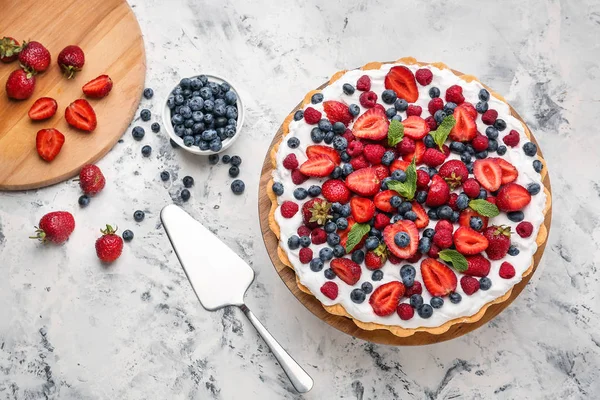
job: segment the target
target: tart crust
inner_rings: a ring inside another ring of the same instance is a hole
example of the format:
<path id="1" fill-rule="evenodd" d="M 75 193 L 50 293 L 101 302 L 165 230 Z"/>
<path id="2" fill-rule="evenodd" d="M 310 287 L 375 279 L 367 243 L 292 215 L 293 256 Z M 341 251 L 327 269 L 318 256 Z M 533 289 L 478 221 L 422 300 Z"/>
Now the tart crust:
<path id="1" fill-rule="evenodd" d="M 419 332 L 425 332 L 435 335 L 439 335 L 448 331 L 453 324 L 464 323 L 475 323 L 483 317 L 490 306 L 504 302 L 512 295 L 512 286 L 504 295 L 486 304 L 475 314 L 450 320 L 439 326 L 432 327 L 405 328 L 395 325 L 386 325 L 372 322 L 368 323 L 359 320 L 351 316 L 340 303 L 330 306 L 322 305 L 326 311 L 334 315 L 350 318 L 359 328 L 369 331 L 379 329 L 384 329 L 399 337 L 407 337 Z M 458 77 L 467 82 L 476 81 L 483 85 L 494 97 L 503 102 L 508 104 L 503 97 L 481 82 L 474 75 L 461 74 L 451 69 L 445 64 L 440 62 L 430 63 L 420 62 L 411 57 L 405 57 L 392 62 L 371 62 L 358 69 L 365 70 L 379 69 L 384 64 L 390 64 L 401 63 L 407 65 L 416 64 L 420 66 L 430 65 L 442 69 L 449 69 Z M 313 94 L 320 92 L 320 90 L 313 90 L 308 92 L 300 106 L 289 114 L 285 119 L 282 126 L 283 135 L 280 141 L 274 145 L 270 153 L 270 157 L 273 168 L 277 168 L 276 157 L 279 147 L 285 137 L 289 132 L 289 125 L 292 120 L 295 111 L 302 108 L 309 103 Z M 271 203 L 269 215 L 269 227 L 280 241 L 280 228 L 274 217 L 278 204 L 277 197 L 272 189 L 273 179 L 269 179 L 266 190 Z M 544 221 L 540 227 L 536 240 L 538 248 L 547 241 L 548 231 Z M 278 256 L 282 263 L 293 270 L 294 268 L 283 248 L 279 245 L 277 249 Z M 546 195 L 546 203 L 543 211 L 544 219 L 551 206 L 551 193 L 544 183 L 544 191 Z M 546 161 L 538 154 L 538 159 L 543 163 L 543 168 L 540 174 L 543 183 L 548 172 Z M 531 140 L 532 136 L 531 132 L 519 115 L 512 115 L 521 122 L 526 136 Z M 335 73 L 326 85 L 331 85 L 348 71 L 343 70 Z M 306 286 L 302 285 L 296 275 L 296 282 L 300 290 L 308 294 L 314 295 Z M 533 257 L 529 267 L 521 276 L 527 277 L 534 270 L 534 262 Z"/>

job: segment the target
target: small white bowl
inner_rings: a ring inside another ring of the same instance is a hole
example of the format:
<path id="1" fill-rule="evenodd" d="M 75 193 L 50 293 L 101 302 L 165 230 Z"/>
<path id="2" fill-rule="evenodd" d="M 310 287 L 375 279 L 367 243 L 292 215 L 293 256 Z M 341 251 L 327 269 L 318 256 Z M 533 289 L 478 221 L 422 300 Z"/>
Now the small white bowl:
<path id="1" fill-rule="evenodd" d="M 201 74 L 206 76 L 210 82 L 214 82 L 220 84 L 224 82 L 229 84 L 232 91 L 237 95 L 237 109 L 238 113 L 236 129 L 236 135 L 227 139 L 222 142 L 222 147 L 220 151 L 216 152 L 209 150 L 202 150 L 197 146 L 192 146 L 188 147 L 183 144 L 183 139 L 175 134 L 171 121 L 171 110 L 167 104 L 168 99 L 177 85 L 172 89 L 164 100 L 163 104 L 163 114 L 162 116 L 164 129 L 166 130 L 172 140 L 176 142 L 181 148 L 190 153 L 198 155 L 209 155 L 221 153 L 230 147 L 237 139 L 240 135 L 244 119 L 244 107 L 239 93 L 230 81 L 215 75 L 209 74 Z M 191 79 L 200 75 L 195 76 L 189 78 Z"/>

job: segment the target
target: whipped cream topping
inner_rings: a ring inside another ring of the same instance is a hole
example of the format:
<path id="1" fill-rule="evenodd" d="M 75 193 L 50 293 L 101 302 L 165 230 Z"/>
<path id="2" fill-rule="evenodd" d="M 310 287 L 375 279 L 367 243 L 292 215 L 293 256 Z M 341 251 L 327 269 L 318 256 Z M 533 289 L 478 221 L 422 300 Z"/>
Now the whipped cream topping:
<path id="1" fill-rule="evenodd" d="M 397 313 L 384 317 L 376 316 L 367 298 L 362 304 L 355 304 L 350 297 L 350 292 L 367 281 L 372 283 L 375 290 L 379 286 L 392 281 L 401 281 L 400 268 L 409 262 L 393 265 L 388 260 L 382 268 L 383 280 L 371 281 L 372 272 L 362 265 L 361 279 L 352 287 L 336 277 L 333 281 L 339 286 L 339 295 L 334 301 L 326 297 L 319 290 L 327 280 L 322 272 L 330 266 L 328 260 L 321 272 L 313 272 L 308 265 L 300 262 L 298 255 L 299 250 L 290 250 L 287 244 L 289 237 L 297 234 L 297 229 L 303 224 L 301 209 L 292 219 L 283 218 L 278 207 L 275 213 L 275 218 L 280 227 L 280 245 L 285 251 L 301 283 L 309 289 L 315 297 L 325 305 L 341 304 L 352 317 L 364 322 L 372 322 L 384 325 L 393 325 L 405 328 L 437 327 L 453 319 L 470 316 L 476 313 L 486 304 L 502 296 L 522 279 L 522 274 L 531 266 L 533 254 L 537 251 L 536 237 L 544 218 L 543 212 L 546 200 L 544 190 L 533 196 L 530 204 L 523 209 L 525 220 L 533 223 L 534 231 L 530 237 L 524 239 L 515 233 L 511 234 L 511 243 L 520 250 L 520 254 L 491 262 L 489 277 L 493 283 L 488 291 L 480 290 L 470 296 L 464 293 L 460 285 L 462 274 L 454 270 L 459 282 L 456 291 L 462 295 L 462 301 L 457 304 L 452 304 L 446 296 L 443 307 L 433 310 L 433 315 L 427 319 L 422 318 L 415 312 L 414 317 L 407 321 L 401 320 Z M 300 164 L 307 160 L 306 148 L 313 144 L 309 133 L 315 125 L 309 125 L 303 120 L 290 122 L 288 135 L 284 137 L 277 154 L 277 167 L 273 172 L 273 181 L 283 183 L 284 193 L 277 199 L 280 205 L 286 200 L 298 203 L 300 207 L 311 198 L 299 202 L 292 196 L 296 186 L 291 179 L 291 172 L 282 166 L 283 158 L 294 152 Z M 507 104 L 491 95 L 488 102 L 489 108 L 498 111 L 498 117 L 506 122 L 506 130 L 499 132 L 498 143 L 502 145 L 501 139 L 513 129 L 520 133 L 520 144 L 513 148 L 509 147 L 505 155 L 501 156 L 491 152 L 491 157 L 501 157 L 515 166 L 519 174 L 515 182 L 525 187 L 534 182 L 543 187 L 540 174 L 533 169 L 532 162 L 537 158 L 524 155 L 522 145 L 528 140 L 520 121 L 513 117 Z M 336 100 L 349 104 L 358 104 L 361 108 L 360 116 L 367 110 L 360 105 L 359 97 L 362 92 L 357 90 L 351 95 L 346 95 L 341 88 L 344 83 L 355 85 L 359 77 L 366 74 L 371 78 L 371 90 L 378 95 L 378 103 L 387 108 L 392 107 L 381 102 L 381 93 L 385 90 L 384 79 L 391 67 L 405 64 L 385 64 L 376 70 L 350 70 L 332 84 L 321 90 L 325 100 Z M 428 115 L 427 107 L 430 100 L 428 92 L 431 87 L 439 87 L 442 99 L 448 87 L 458 83 L 462 88 L 465 101 L 475 104 L 478 100 L 478 93 L 483 87 L 478 81 L 466 82 L 447 69 L 442 70 L 433 66 L 404 65 L 414 72 L 420 68 L 429 68 L 433 74 L 431 85 L 423 86 L 417 83 L 419 98 L 414 104 L 423 107 L 423 119 Z M 518 223 L 510 221 L 505 212 L 489 220 L 489 225 L 508 225 L 514 233 Z M 504 279 L 499 276 L 499 267 L 506 260 L 514 266 L 516 273 L 512 279 Z M 299 186 L 307 188 L 314 184 L 320 185 L 329 178 L 311 178 Z M 301 145 L 295 149 L 288 148 L 286 141 L 291 137 L 297 137 Z M 412 264 L 416 271 L 415 281 L 423 282 L 419 262 Z M 318 258 L 319 250 L 328 244 L 317 245 L 311 244 L 314 256 Z M 484 132 L 487 127 L 478 115 L 477 126 L 479 132 Z M 432 297 L 423 285 L 423 300 L 427 305 Z M 321 111 L 324 119 L 323 103 L 306 105 Z M 461 159 L 457 154 L 451 153 L 448 159 Z M 430 221 L 429 227 L 433 228 L 437 221 Z M 399 112 L 404 121 L 407 112 Z M 406 297 L 400 302 L 409 302 Z"/>

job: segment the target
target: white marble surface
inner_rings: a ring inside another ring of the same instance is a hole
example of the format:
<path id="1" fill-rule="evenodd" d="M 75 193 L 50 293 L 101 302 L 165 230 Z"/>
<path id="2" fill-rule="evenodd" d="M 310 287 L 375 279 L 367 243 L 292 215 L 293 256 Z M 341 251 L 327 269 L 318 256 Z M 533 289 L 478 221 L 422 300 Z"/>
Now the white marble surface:
<path id="1" fill-rule="evenodd" d="M 207 160 L 172 150 L 164 134 L 147 133 L 143 143 L 133 141 L 128 129 L 120 143 L 99 163 L 109 180 L 106 188 L 86 210 L 77 207 L 78 184 L 71 181 L 41 190 L 0 195 L 0 399 L 335 399 L 384 399 L 597 398 L 600 391 L 600 326 L 597 260 L 600 255 L 600 160 L 597 146 L 600 94 L 600 4 L 596 1 L 488 2 L 470 1 L 257 1 L 135 0 L 131 3 L 144 31 L 148 62 L 147 81 L 160 100 L 180 77 L 197 72 L 216 72 L 236 82 L 248 107 L 243 135 L 229 153 L 243 157 L 241 176 L 248 188 L 242 198 L 232 195 L 225 166 L 209 167 Z M 533 280 L 513 305 L 487 326 L 451 342 L 424 347 L 396 348 L 370 344 L 336 331 L 313 316 L 289 292 L 271 266 L 259 232 L 257 204 L 259 171 L 269 144 L 282 119 L 305 94 L 339 69 L 359 66 L 371 60 L 389 60 L 408 55 L 427 61 L 441 60 L 459 70 L 475 74 L 505 96 L 523 116 L 536 135 L 547 159 L 554 189 L 554 221 L 545 256 Z M 251 309 L 315 379 L 314 390 L 303 397 L 296 394 L 278 365 L 238 309 L 209 313 L 201 309 L 169 245 L 157 216 L 161 207 L 177 198 L 181 180 L 166 186 L 157 176 L 165 167 L 175 176 L 193 175 L 197 181 L 185 209 L 204 222 L 255 268 L 257 277 L 246 299 Z M 43 213 L 60 208 L 74 212 L 77 228 L 66 246 L 40 246 L 26 238 Z M 105 222 L 132 229 L 136 236 L 115 265 L 105 269 L 96 259 L 93 243 Z M 147 142 L 155 149 L 150 159 L 142 158 L 139 148 Z M 131 216 L 136 209 L 146 210 L 146 220 L 138 225 Z M 143 100 L 142 105 L 159 111 L 159 104 Z"/>

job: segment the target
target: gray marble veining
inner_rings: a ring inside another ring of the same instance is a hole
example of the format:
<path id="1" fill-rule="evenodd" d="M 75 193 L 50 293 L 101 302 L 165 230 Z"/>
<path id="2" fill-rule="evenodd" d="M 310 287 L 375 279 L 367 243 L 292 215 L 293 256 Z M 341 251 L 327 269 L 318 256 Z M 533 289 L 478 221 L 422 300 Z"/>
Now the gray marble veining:
<path id="1" fill-rule="evenodd" d="M 266 326 L 315 379 L 315 388 L 302 399 L 506 399 L 597 398 L 600 391 L 600 315 L 598 257 L 600 253 L 600 154 L 598 150 L 600 110 L 600 4 L 596 1 L 429 1 L 268 1 L 132 0 L 132 5 L 144 33 L 148 62 L 147 83 L 161 100 L 178 78 L 200 72 L 215 72 L 236 82 L 248 108 L 243 135 L 228 153 L 242 156 L 241 177 L 246 183 L 246 192 L 240 197 L 232 195 L 226 167 L 171 149 L 165 134 L 152 134 L 147 126 L 144 142 L 134 142 L 129 131 L 99 164 L 109 181 L 104 191 L 86 210 L 77 207 L 78 183 L 70 181 L 32 192 L 0 193 L 0 394 L 2 399 L 300 399 L 270 353 L 237 309 L 208 313 L 199 306 L 161 227 L 158 214 L 162 206 L 178 199 L 183 175 L 194 175 L 196 183 L 185 209 L 206 224 L 254 268 L 257 276 L 246 300 Z M 259 232 L 257 204 L 259 176 L 263 157 L 281 121 L 306 93 L 340 69 L 356 67 L 373 60 L 392 60 L 407 54 L 426 61 L 442 61 L 459 70 L 476 75 L 507 98 L 533 129 L 548 162 L 554 192 L 554 221 L 545 256 L 531 283 L 513 305 L 491 323 L 468 335 L 446 343 L 424 347 L 398 348 L 370 344 L 344 335 L 317 319 L 290 294 L 271 266 Z M 68 243 L 60 247 L 38 245 L 26 238 L 43 213 L 61 208 L 74 212 L 78 226 Z M 103 268 L 96 259 L 93 242 L 106 222 L 136 232 L 117 264 Z M 132 215 L 135 209 L 146 210 L 146 220 L 135 224 Z M 165 184 L 158 177 L 165 168 L 177 179 Z M 150 159 L 141 157 L 141 144 L 154 146 Z M 159 113 L 158 103 L 142 100 L 142 106 Z"/>

